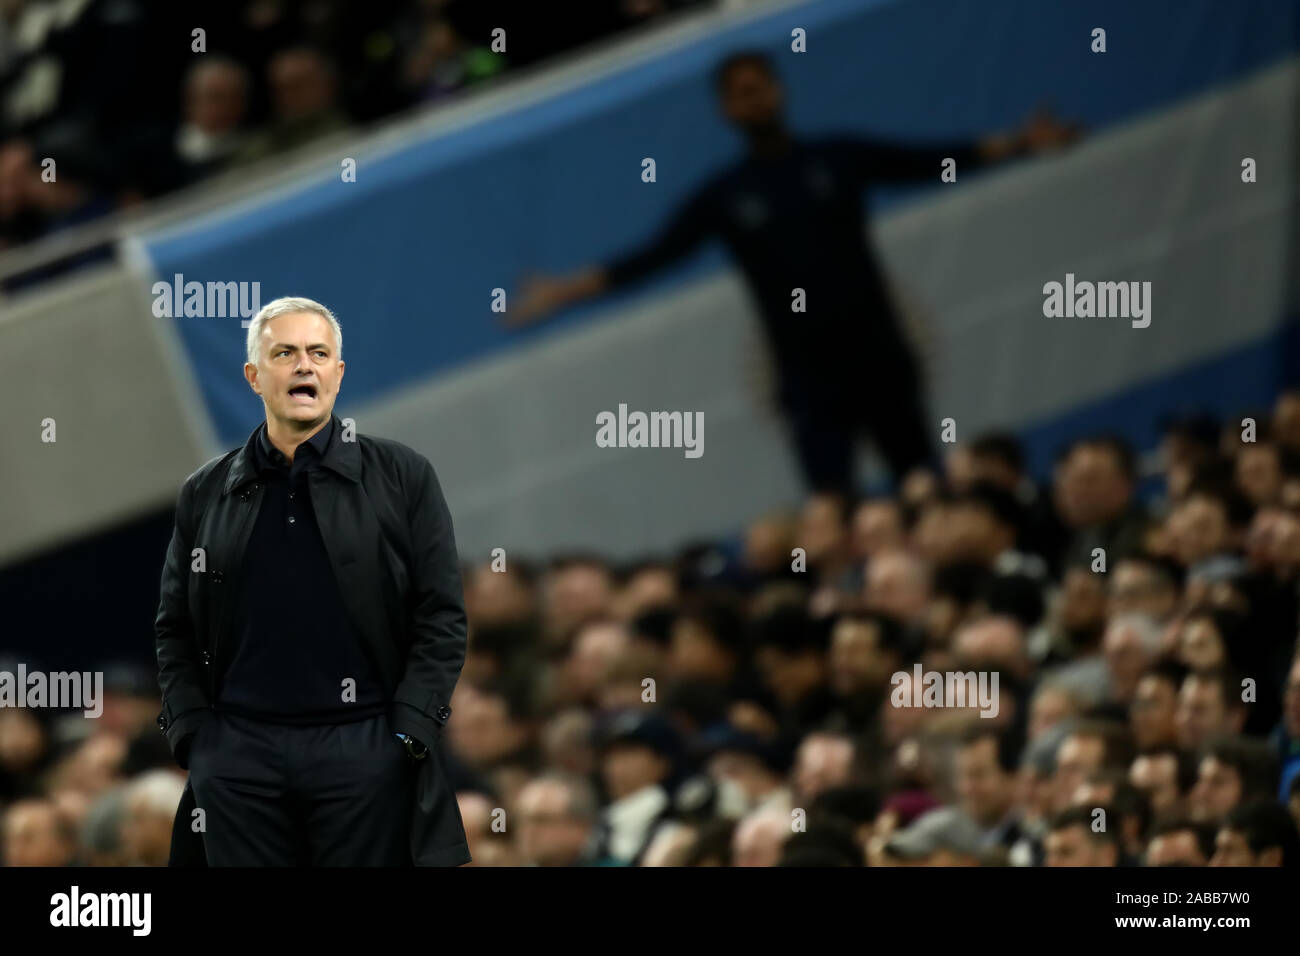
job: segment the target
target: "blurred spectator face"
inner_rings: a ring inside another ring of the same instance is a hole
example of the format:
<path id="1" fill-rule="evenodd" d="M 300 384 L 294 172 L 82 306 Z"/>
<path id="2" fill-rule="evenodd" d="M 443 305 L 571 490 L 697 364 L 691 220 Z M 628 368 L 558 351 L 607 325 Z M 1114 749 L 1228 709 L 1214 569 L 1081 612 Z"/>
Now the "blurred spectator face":
<path id="1" fill-rule="evenodd" d="M 853 757 L 853 745 L 849 739 L 829 734 L 813 733 L 805 737 L 797 749 L 794 770 L 794 786 L 801 800 L 810 801 L 825 790 L 847 784 L 851 773 Z"/>
<path id="2" fill-rule="evenodd" d="M 1078 824 L 1049 832 L 1045 841 L 1045 865 L 1051 867 L 1111 867 L 1117 864 L 1117 854 L 1115 846 L 1109 842 L 1094 840 L 1087 827 Z"/>
<path id="3" fill-rule="evenodd" d="M 1015 532 L 997 520 L 993 514 L 985 508 L 970 502 L 962 501 L 947 509 L 951 556 L 959 560 L 990 564 L 1003 552 L 1010 549 L 1015 543 Z"/>
<path id="4" fill-rule="evenodd" d="M 94 796 L 114 785 L 120 778 L 121 768 L 126 756 L 127 744 L 124 738 L 117 734 L 100 732 L 86 739 L 62 766 L 60 776 L 62 784 L 89 796 Z"/>
<path id="5" fill-rule="evenodd" d="M 225 61 L 203 61 L 190 72 L 186 90 L 186 120 L 195 127 L 210 135 L 219 136 L 236 130 L 242 123 L 246 110 L 246 75 L 238 65 Z"/>
<path id="6" fill-rule="evenodd" d="M 122 824 L 122 845 L 127 860 L 133 865 L 154 866 L 166 866 L 169 859 L 175 811 L 170 799 L 160 802 L 153 781 L 169 785 L 161 790 L 169 797 L 174 789 L 175 803 L 179 804 L 183 787 L 178 779 L 168 771 L 156 771 L 139 779 L 128 792 Z"/>
<path id="7" fill-rule="evenodd" d="M 1176 718 L 1178 703 L 1178 692 L 1172 681 L 1158 675 L 1148 674 L 1139 679 L 1129 710 L 1130 724 L 1136 746 L 1143 749 L 1174 742 L 1177 737 Z"/>
<path id="8" fill-rule="evenodd" d="M 952 449 L 944 458 L 944 469 L 947 482 L 950 488 L 959 493 L 968 490 L 975 480 L 974 467 L 974 460 L 969 448 L 959 446 Z"/>
<path id="9" fill-rule="evenodd" d="M 744 563 L 749 570 L 760 575 L 776 574 L 788 568 L 792 559 L 791 552 L 794 546 L 795 527 L 791 520 L 783 516 L 770 516 L 752 524 L 747 531 L 744 549 Z"/>
<path id="10" fill-rule="evenodd" d="M 1217 682 L 1193 674 L 1186 677 L 1180 691 L 1176 717 L 1178 744 L 1188 749 L 1196 749 L 1215 734 L 1234 734 L 1240 731 L 1241 715 L 1227 709 Z"/>
<path id="11" fill-rule="evenodd" d="M 729 122 L 746 132 L 765 130 L 780 125 L 783 106 L 783 92 L 778 82 L 761 67 L 753 64 L 741 64 L 730 70 L 722 86 L 721 95 L 722 110 Z"/>
<path id="12" fill-rule="evenodd" d="M 876 500 L 863 503 L 854 513 L 852 529 L 854 551 L 859 558 L 868 559 L 884 551 L 902 548 L 905 538 L 902 513 L 894 502 L 889 500 Z"/>
<path id="13" fill-rule="evenodd" d="M 1208 755 L 1200 763 L 1197 780 L 1189 796 L 1189 810 L 1193 820 L 1210 821 L 1221 819 L 1240 802 L 1243 791 L 1242 781 L 1236 769 Z"/>
<path id="14" fill-rule="evenodd" d="M 1005 490 L 1015 492 L 1020 484 L 1022 476 L 1011 464 L 998 455 L 972 453 L 971 464 L 973 482 L 987 483 L 1000 487 Z"/>
<path id="15" fill-rule="evenodd" d="M 1300 655 L 1293 660 L 1285 688 L 1283 703 L 1283 721 L 1286 734 L 1292 738 L 1300 738 Z"/>
<path id="16" fill-rule="evenodd" d="M 678 598 L 677 576 L 668 568 L 651 567 L 640 570 L 633 575 L 618 593 L 615 603 L 616 614 L 623 620 L 631 620 L 650 609 L 673 605 Z"/>
<path id="17" fill-rule="evenodd" d="M 1078 706 L 1068 691 L 1063 688 L 1047 685 L 1037 691 L 1031 701 L 1028 731 L 1030 741 L 1070 717 L 1077 715 Z"/>
<path id="18" fill-rule="evenodd" d="M 998 763 L 996 740 L 992 737 L 982 737 L 957 751 L 956 762 L 956 786 L 962 809 L 982 827 L 995 826 L 1008 812 L 1014 800 L 1015 790 L 1015 776 L 1004 771 Z"/>
<path id="19" fill-rule="evenodd" d="M 0 218 L 15 218 L 28 206 L 30 192 L 34 185 L 39 183 L 39 175 L 32 149 L 24 142 L 16 140 L 0 145 Z"/>
<path id="20" fill-rule="evenodd" d="M 4 866 L 56 867 L 70 865 L 75 848 L 71 834 L 61 820 L 54 804 L 45 800 L 21 800 L 11 805 L 5 813 L 3 820 Z"/>
<path id="21" fill-rule="evenodd" d="M 37 718 L 28 711 L 9 708 L 0 708 L 0 769 L 17 776 L 31 769 L 38 763 L 45 752 L 46 744 L 44 732 Z"/>
<path id="22" fill-rule="evenodd" d="M 1123 701 L 1131 700 L 1142 673 L 1158 653 L 1158 633 L 1146 619 L 1135 615 L 1115 619 L 1107 628 L 1103 640 L 1103 652 L 1111 681 L 1112 693 L 1116 700 Z"/>
<path id="23" fill-rule="evenodd" d="M 783 844 L 792 831 L 789 816 L 768 811 L 758 811 L 742 820 L 737 827 L 733 837 L 733 865 L 739 867 L 772 867 L 778 864 Z"/>
<path id="24" fill-rule="evenodd" d="M 610 622 L 594 622 L 581 628 L 575 637 L 570 653 L 566 659 L 564 675 L 566 689 L 575 699 L 586 700 L 593 696 L 607 677 L 619 657 L 627 652 L 630 645 L 630 636 L 621 624 Z"/>
<path id="25" fill-rule="evenodd" d="M 467 577 L 465 597 L 467 615 L 474 625 L 481 628 L 524 621 L 534 615 L 536 608 L 536 593 L 523 576 L 506 571 L 494 572 L 488 561 L 474 567 Z"/>
<path id="26" fill-rule="evenodd" d="M 455 795 L 465 830 L 467 843 L 472 859 L 471 866 L 508 866 L 516 864 L 511 856 L 509 844 L 494 833 L 492 827 L 495 809 L 487 797 L 477 792 L 460 792 Z"/>
<path id="27" fill-rule="evenodd" d="M 1151 867 L 1168 866 L 1205 866 L 1207 862 L 1195 833 L 1190 830 L 1179 830 L 1155 836 L 1149 844 L 1146 854 L 1146 865 Z"/>
<path id="28" fill-rule="evenodd" d="M 1132 484 L 1125 475 L 1120 462 L 1112 451 L 1102 446 L 1078 445 L 1070 452 L 1058 474 L 1057 499 L 1062 511 L 1062 516 L 1070 527 L 1081 528 L 1107 523 L 1120 515 L 1129 505 L 1133 491 Z"/>
<path id="29" fill-rule="evenodd" d="M 918 559 L 902 551 L 890 551 L 878 555 L 870 562 L 867 572 L 865 590 L 865 602 L 870 609 L 895 617 L 904 622 L 918 622 L 925 611 L 929 593 L 929 574 L 923 563 Z"/>
<path id="30" fill-rule="evenodd" d="M 1105 742 L 1099 737 L 1071 734 L 1062 741 L 1057 752 L 1054 787 L 1056 792 L 1056 809 L 1063 809 L 1069 806 L 1074 794 L 1087 778 L 1101 768 L 1105 754 Z"/>
<path id="31" fill-rule="evenodd" d="M 953 650 L 961 665 L 978 669 L 1004 671 L 1017 675 L 1026 674 L 1029 664 L 1022 629 L 1016 621 L 1005 617 L 989 617 L 967 625 L 958 631 L 953 641 Z"/>
<path id="32" fill-rule="evenodd" d="M 1300 393 L 1286 393 L 1279 397 L 1274 410 L 1273 429 L 1279 443 L 1291 449 L 1300 450 Z"/>
<path id="33" fill-rule="evenodd" d="M 520 863 L 543 866 L 571 866 L 576 862 L 588 838 L 591 828 L 591 820 L 582 818 L 574 812 L 572 795 L 568 786 L 559 780 L 543 779 L 532 781 L 524 786 L 518 794 L 515 815 Z"/>
<path id="34" fill-rule="evenodd" d="M 650 747 L 630 741 L 612 743 L 607 749 L 602 761 L 602 770 L 607 790 L 612 800 L 617 800 L 635 793 L 645 788 L 662 782 L 667 779 L 671 771 L 671 766 L 668 760 Z"/>
<path id="35" fill-rule="evenodd" d="M 546 611 L 549 625 L 554 633 L 567 635 L 572 629 L 586 620 L 607 614 L 610 610 L 613 597 L 613 585 L 608 570 L 602 566 L 590 564 L 575 564 L 551 571 L 547 576 L 546 595 Z"/>
<path id="36" fill-rule="evenodd" d="M 1240 831 L 1224 828 L 1217 834 L 1215 842 L 1215 852 L 1208 865 L 1215 867 L 1251 867 L 1269 865 L 1275 866 L 1280 865 L 1280 852 L 1273 850 L 1266 850 L 1257 856 L 1251 849 L 1245 834 Z M 1271 857 L 1267 862 L 1262 861 L 1265 856 Z"/>
<path id="37" fill-rule="evenodd" d="M 1179 791 L 1177 758 L 1171 753 L 1139 755 L 1130 767 L 1129 778 L 1131 785 L 1147 794 L 1154 816 L 1173 815 L 1180 807 L 1181 797 Z"/>
<path id="38" fill-rule="evenodd" d="M 1221 635 L 1211 618 L 1200 616 L 1190 619 L 1181 629 L 1177 655 L 1180 661 L 1192 670 L 1206 670 L 1218 668 L 1226 662 L 1226 649 Z"/>
<path id="39" fill-rule="evenodd" d="M 920 512 L 912 530 L 911 543 L 917 553 L 933 565 L 944 565 L 959 560 L 958 544 L 951 521 L 952 506 L 944 500 L 935 500 L 927 503 Z"/>
<path id="40" fill-rule="evenodd" d="M 818 494 L 809 499 L 802 512 L 797 538 L 797 546 L 804 548 L 810 565 L 817 566 L 840 556 L 846 544 L 846 530 L 842 521 L 840 500 L 833 494 Z"/>
<path id="41" fill-rule="evenodd" d="M 335 96 L 335 83 L 330 67 L 324 59 L 314 52 L 306 50 L 287 50 L 274 55 L 269 67 L 269 82 L 274 110 L 278 121 L 293 122 L 312 118 L 333 108 Z"/>
<path id="42" fill-rule="evenodd" d="M 267 321 L 263 326 L 257 366 L 245 364 L 245 378 L 264 402 L 269 415 L 283 421 L 312 422 L 332 413 L 344 373 L 344 364 L 338 357 L 338 345 L 332 327 L 324 317 L 314 312 L 295 312 L 281 315 Z M 290 393 L 290 389 L 303 384 L 316 386 L 316 397 L 308 399 Z"/>
<path id="43" fill-rule="evenodd" d="M 595 770 L 596 756 L 593 744 L 593 723 L 591 715 L 580 707 L 572 707 L 556 714 L 547 721 L 541 732 L 541 742 L 547 766 L 580 777 L 591 775 Z"/>
<path id="44" fill-rule="evenodd" d="M 891 676 L 899 667 L 899 655 L 880 646 L 880 627 L 872 621 L 846 618 L 837 622 L 832 631 L 830 670 L 830 682 L 835 694 L 842 696 L 850 696 L 864 691 L 886 687 Z"/>
<path id="45" fill-rule="evenodd" d="M 781 779 L 768 768 L 760 759 L 749 753 L 731 750 L 720 750 L 709 759 L 707 773 L 713 780 L 730 784 L 744 797 L 747 806 L 753 806 L 781 784 Z"/>
<path id="46" fill-rule="evenodd" d="M 1109 606 L 1111 615 L 1121 615 L 1135 613 L 1145 614 L 1153 620 L 1159 621 L 1167 619 L 1175 610 L 1178 599 L 1178 590 L 1150 566 L 1140 561 L 1125 560 L 1118 563 L 1110 577 Z"/>
<path id="47" fill-rule="evenodd" d="M 762 660 L 763 681 L 778 701 L 787 706 L 794 705 L 826 681 L 826 654 L 813 649 L 802 649 L 789 651 L 774 647 Z"/>
<path id="48" fill-rule="evenodd" d="M 472 766 L 479 768 L 489 767 L 522 747 L 527 738 L 526 730 L 512 720 L 506 700 L 499 695 L 483 693 L 469 685 L 461 685 L 455 691 L 455 720 L 449 722 L 446 729 L 456 753 Z"/>
<path id="49" fill-rule="evenodd" d="M 1070 635 L 1090 634 L 1095 638 L 1105 624 L 1107 609 L 1104 577 L 1081 567 L 1071 567 L 1063 578 L 1059 611 L 1061 625 Z"/>
<path id="50" fill-rule="evenodd" d="M 689 617 L 682 617 L 675 622 L 672 629 L 668 662 L 669 672 L 675 679 L 694 680 L 724 680 L 731 674 L 735 664 L 734 656 L 718 642 L 710 630 L 699 620 Z"/>
<path id="51" fill-rule="evenodd" d="M 1257 507 L 1278 500 L 1283 480 L 1279 448 L 1271 443 L 1245 443 L 1238 452 L 1235 463 L 1235 479 L 1238 487 L 1251 503 Z"/>
<path id="52" fill-rule="evenodd" d="M 1225 506 L 1220 500 L 1206 495 L 1193 494 L 1177 507 L 1168 520 L 1169 540 L 1174 555 L 1179 562 L 1188 567 L 1224 551 L 1230 547 L 1231 528 Z"/>

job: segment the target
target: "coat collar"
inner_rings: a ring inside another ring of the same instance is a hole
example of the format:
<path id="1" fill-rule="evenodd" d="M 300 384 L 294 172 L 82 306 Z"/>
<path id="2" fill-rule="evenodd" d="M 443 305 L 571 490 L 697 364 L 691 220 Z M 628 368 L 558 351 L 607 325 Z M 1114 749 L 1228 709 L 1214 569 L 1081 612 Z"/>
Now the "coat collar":
<path id="1" fill-rule="evenodd" d="M 337 416 L 331 416 L 332 427 L 328 445 L 322 458 L 321 466 L 330 469 L 350 481 L 359 481 L 361 472 L 361 457 L 358 441 L 342 441 L 342 424 Z M 262 428 L 259 423 L 233 459 L 223 491 L 226 495 L 257 478 L 255 443 Z"/>

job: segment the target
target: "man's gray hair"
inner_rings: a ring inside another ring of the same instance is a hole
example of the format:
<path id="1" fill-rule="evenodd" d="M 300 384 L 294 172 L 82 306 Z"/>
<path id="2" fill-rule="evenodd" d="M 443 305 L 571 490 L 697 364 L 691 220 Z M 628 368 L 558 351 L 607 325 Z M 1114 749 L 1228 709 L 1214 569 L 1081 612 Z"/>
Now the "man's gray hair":
<path id="1" fill-rule="evenodd" d="M 286 314 L 300 312 L 316 313 L 328 321 L 335 334 L 337 349 L 336 359 L 342 360 L 342 334 L 340 324 L 332 312 L 323 304 L 304 297 L 282 297 L 269 302 L 258 311 L 251 321 L 248 329 L 246 345 L 247 363 L 257 366 L 262 332 L 267 322 L 271 319 Z"/>

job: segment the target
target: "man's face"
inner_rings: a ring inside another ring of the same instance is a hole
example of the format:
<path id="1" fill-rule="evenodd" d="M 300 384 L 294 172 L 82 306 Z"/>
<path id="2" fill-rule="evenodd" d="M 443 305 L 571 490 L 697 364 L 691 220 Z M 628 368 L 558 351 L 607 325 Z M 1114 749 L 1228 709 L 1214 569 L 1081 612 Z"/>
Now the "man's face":
<path id="1" fill-rule="evenodd" d="M 1189 498 L 1171 514 L 1167 524 L 1175 556 L 1185 566 L 1190 566 L 1222 551 L 1229 546 L 1231 529 L 1225 507 L 1220 500 L 1203 495 L 1196 495 Z"/>
<path id="2" fill-rule="evenodd" d="M 577 818 L 569 812 L 569 795 L 565 786 L 557 781 L 533 781 L 522 789 L 518 795 L 515 816 L 521 858 L 523 862 L 543 866 L 567 866 L 573 864 L 587 839 L 590 827 L 586 821 Z"/>
<path id="3" fill-rule="evenodd" d="M 344 364 L 338 357 L 338 346 L 331 326 L 325 318 L 313 312 L 295 312 L 282 315 L 268 321 L 263 328 L 257 366 L 245 364 L 245 376 L 253 389 L 264 401 L 269 417 L 300 431 L 306 431 L 330 419 L 344 372 Z"/>
<path id="4" fill-rule="evenodd" d="M 1197 781 L 1191 792 L 1189 801 L 1191 817 L 1197 821 L 1219 820 L 1237 806 L 1242 796 L 1242 783 L 1238 771 L 1213 757 L 1205 757 L 1200 764 Z"/>
<path id="5" fill-rule="evenodd" d="M 1224 828 L 1220 830 L 1216 837 L 1214 854 L 1209 863 L 1211 867 L 1250 867 L 1258 865 L 1254 854 L 1251 850 L 1244 834 L 1239 831 Z"/>
<path id="6" fill-rule="evenodd" d="M 295 121 L 309 118 L 330 108 L 333 104 L 335 89 L 328 67 L 314 55 L 303 51 L 285 51 L 276 56 L 269 68 L 270 87 L 276 115 L 282 121 Z"/>
<path id="7" fill-rule="evenodd" d="M 1112 845 L 1093 840 L 1085 825 L 1078 824 L 1049 832 L 1045 842 L 1045 864 L 1050 867 L 1075 867 L 1114 866 L 1116 854 Z"/>
<path id="8" fill-rule="evenodd" d="M 13 805 L 3 819 L 3 832 L 4 866 L 50 867 L 66 865 L 72 853 L 72 847 L 62 835 L 59 827 L 57 811 L 52 803 L 29 801 Z"/>
<path id="9" fill-rule="evenodd" d="M 1300 738 L 1300 657 L 1297 657 L 1291 667 L 1284 693 L 1283 710 L 1283 718 L 1287 734 L 1294 738 Z"/>
<path id="10" fill-rule="evenodd" d="M 1207 862 L 1194 832 L 1190 830 L 1179 830 L 1157 836 L 1151 840 L 1146 853 L 1146 865 L 1150 867 L 1171 866 L 1204 866 Z"/>
<path id="11" fill-rule="evenodd" d="M 1127 505 L 1132 493 L 1132 485 L 1125 475 L 1115 454 L 1107 447 L 1083 445 L 1071 452 L 1059 474 L 1058 499 L 1066 522 L 1072 527 L 1085 527 L 1105 522 L 1119 515 Z"/>
<path id="12" fill-rule="evenodd" d="M 1056 795 L 1058 810 L 1069 806 L 1075 792 L 1088 776 L 1100 769 L 1105 752 L 1105 743 L 1100 738 L 1071 735 L 1063 740 L 1058 751 L 1056 773 Z"/>
<path id="13" fill-rule="evenodd" d="M 1204 617 L 1196 617 L 1187 622 L 1183 627 L 1180 635 L 1178 653 L 1179 659 L 1192 670 L 1207 670 L 1219 667 L 1225 663 L 1226 653 L 1223 640 L 1212 619 Z"/>
<path id="14" fill-rule="evenodd" d="M 1061 609 L 1061 621 L 1066 630 L 1083 632 L 1100 629 L 1106 618 L 1106 594 L 1102 576 L 1092 573 L 1084 568 L 1075 567 L 1068 570 L 1063 581 Z"/>
<path id="15" fill-rule="evenodd" d="M 612 744 L 606 752 L 602 765 L 606 786 L 611 799 L 617 800 L 666 779 L 669 769 L 666 759 L 649 747 L 634 742 L 626 741 Z"/>
<path id="16" fill-rule="evenodd" d="M 1139 680 L 1130 707 L 1130 724 L 1137 747 L 1143 749 L 1174 741 L 1176 734 L 1175 718 L 1177 710 L 1178 696 L 1173 682 L 1156 675 L 1146 675 Z"/>
<path id="17" fill-rule="evenodd" d="M 224 134 L 238 127 L 243 119 L 246 107 L 244 79 L 236 67 L 218 67 L 196 72 L 187 90 L 186 108 L 189 121 L 205 132 L 215 135 Z"/>
<path id="18" fill-rule="evenodd" d="M 854 547 L 859 557 L 868 557 L 888 549 L 901 547 L 904 542 L 904 530 L 902 516 L 895 504 L 888 501 L 871 501 L 860 506 L 854 515 L 852 531 Z"/>
<path id="19" fill-rule="evenodd" d="M 836 624 L 833 631 L 830 655 L 831 672 L 830 679 L 833 689 L 837 694 L 848 696 L 873 687 L 884 687 L 897 664 L 897 655 L 880 648 L 879 626 L 872 621 L 845 619 Z"/>
<path id="20" fill-rule="evenodd" d="M 994 826 L 1007 812 L 1013 797 L 1013 778 L 998 765 L 996 740 L 991 737 L 983 737 L 956 752 L 957 790 L 964 811 L 981 826 Z"/>
<path id="21" fill-rule="evenodd" d="M 721 93 L 722 107 L 724 114 L 731 123 L 746 132 L 770 128 L 779 124 L 783 105 L 783 94 L 780 85 L 763 68 L 750 64 L 736 66 L 730 71 Z"/>
<path id="22" fill-rule="evenodd" d="M 1147 794 L 1154 815 L 1171 814 L 1177 810 L 1180 799 L 1177 774 L 1178 770 L 1177 758 L 1170 753 L 1137 756 L 1130 769 L 1129 779 L 1133 786 Z"/>
<path id="23" fill-rule="evenodd" d="M 1135 613 L 1145 613 L 1155 620 L 1162 620 L 1173 611 L 1177 598 L 1176 590 L 1168 586 L 1156 571 L 1141 562 L 1121 561 L 1111 577 L 1109 595 L 1110 611 L 1113 616 Z"/>
<path id="24" fill-rule="evenodd" d="M 1222 698 L 1221 689 L 1215 681 L 1200 679 L 1193 675 L 1185 679 L 1179 697 L 1176 715 L 1177 732 L 1180 745 L 1190 749 L 1198 747 L 1214 734 L 1230 730 L 1227 719 L 1228 715 Z"/>

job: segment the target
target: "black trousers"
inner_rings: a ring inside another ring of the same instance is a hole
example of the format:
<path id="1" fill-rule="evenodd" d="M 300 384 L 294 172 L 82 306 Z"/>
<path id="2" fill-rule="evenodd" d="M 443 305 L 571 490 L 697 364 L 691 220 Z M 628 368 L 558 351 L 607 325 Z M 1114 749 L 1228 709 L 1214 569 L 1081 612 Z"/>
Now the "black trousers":
<path id="1" fill-rule="evenodd" d="M 805 480 L 813 491 L 855 492 L 854 455 L 857 440 L 870 437 L 887 464 L 897 484 L 915 467 L 934 465 L 931 427 L 926 415 L 922 381 L 914 358 L 905 347 L 879 348 L 855 368 L 829 364 L 821 373 L 795 373 L 784 376 L 781 394 Z"/>
<path id="2" fill-rule="evenodd" d="M 317 726 L 289 726 L 255 721 L 228 713 L 215 712 L 192 741 L 189 760 L 191 788 L 206 820 L 202 839 L 209 866 L 411 866 L 410 823 L 418 768 L 382 715 L 348 723 Z"/>

